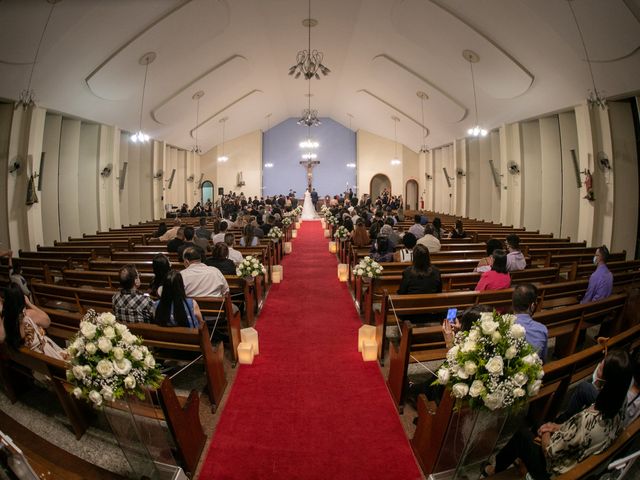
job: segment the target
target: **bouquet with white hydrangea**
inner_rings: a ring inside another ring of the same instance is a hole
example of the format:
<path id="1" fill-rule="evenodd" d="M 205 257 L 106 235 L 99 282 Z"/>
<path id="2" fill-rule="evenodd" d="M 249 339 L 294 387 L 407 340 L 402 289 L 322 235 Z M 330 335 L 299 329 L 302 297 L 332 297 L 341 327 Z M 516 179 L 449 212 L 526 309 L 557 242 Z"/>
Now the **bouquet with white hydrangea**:
<path id="1" fill-rule="evenodd" d="M 135 395 L 143 400 L 146 388 L 158 388 L 163 378 L 153 356 L 147 347 L 142 345 L 142 339 L 132 334 L 126 325 L 118 323 L 112 313 L 98 313 L 90 309 L 80 323 L 79 331 L 72 339 L 67 349 L 70 365 L 66 373 L 67 379 L 74 388 L 72 393 L 77 398 L 89 399 L 97 408 L 105 401 L 112 401 L 127 395 Z"/>
<path id="2" fill-rule="evenodd" d="M 381 276 L 383 269 L 381 265 L 372 259 L 368 256 L 365 256 L 353 270 L 354 275 L 367 278 L 376 278 Z"/>
<path id="3" fill-rule="evenodd" d="M 326 216 L 326 213 L 329 209 L 326 204 L 323 204 L 321 207 L 320 211 L 322 215 Z"/>
<path id="4" fill-rule="evenodd" d="M 285 216 L 282 220 L 282 224 L 285 228 L 286 227 L 290 226 L 293 222 L 292 218 L 289 216 Z"/>
<path id="5" fill-rule="evenodd" d="M 274 226 L 270 229 L 268 235 L 267 233 L 267 237 L 274 239 L 279 239 L 283 237 L 284 235 L 282 231 L 279 227 Z"/>
<path id="6" fill-rule="evenodd" d="M 301 215 L 303 210 L 302 206 L 298 205 L 295 209 L 292 210 L 292 212 L 296 217 Z"/>
<path id="7" fill-rule="evenodd" d="M 517 408 L 525 405 L 529 397 L 536 396 L 541 386 L 544 374 L 541 360 L 533 348 L 526 340 L 524 327 L 516 323 L 516 316 L 507 314 L 501 315 L 494 311 L 482 313 L 480 319 L 474 323 L 468 332 L 460 332 L 456 334 L 453 347 L 448 351 L 446 359 L 438 371 L 436 383 L 450 387 L 453 395 L 462 402 L 466 402 L 473 408 L 494 410 L 502 408 Z"/>
<path id="8" fill-rule="evenodd" d="M 337 217 L 330 215 L 327 218 L 326 216 L 326 221 L 328 225 L 337 225 L 339 222 Z"/>
<path id="9" fill-rule="evenodd" d="M 343 240 L 349 238 L 350 234 L 349 230 L 346 227 L 342 226 L 338 227 L 338 228 L 334 234 L 334 237 Z"/>
<path id="10" fill-rule="evenodd" d="M 251 277 L 253 278 L 266 273 L 266 269 L 260 261 L 260 260 L 253 256 L 249 255 L 244 258 L 243 261 L 238 264 L 236 271 L 237 276 L 242 277 Z"/>

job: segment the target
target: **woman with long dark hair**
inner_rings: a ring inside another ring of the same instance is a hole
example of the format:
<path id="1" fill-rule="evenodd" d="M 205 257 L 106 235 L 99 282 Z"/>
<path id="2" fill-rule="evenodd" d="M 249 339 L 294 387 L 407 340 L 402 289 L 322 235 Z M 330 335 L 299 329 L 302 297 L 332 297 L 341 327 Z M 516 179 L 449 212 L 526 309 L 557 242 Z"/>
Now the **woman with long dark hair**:
<path id="1" fill-rule="evenodd" d="M 404 270 L 402 280 L 397 294 L 419 294 L 438 293 L 442 292 L 442 285 L 440 272 L 438 268 L 434 267 L 431 263 L 429 251 L 423 244 L 417 244 L 413 250 L 413 258 L 412 265 Z"/>
<path id="2" fill-rule="evenodd" d="M 4 297 L 2 305 L 2 323 L 5 331 L 0 333 L 0 337 L 5 336 L 4 340 L 10 348 L 17 350 L 23 346 L 42 354 L 62 360 L 66 360 L 66 352 L 47 336 L 44 329 L 50 325 L 50 320 L 47 314 L 32 304 L 16 285 L 10 285 L 4 292 Z"/>
<path id="3" fill-rule="evenodd" d="M 196 301 L 186 297 L 183 280 L 181 274 L 174 270 L 170 270 L 166 277 L 162 289 L 162 294 L 159 300 L 154 303 L 155 309 L 154 323 L 161 326 L 172 327 L 179 327 L 198 328 L 203 322 L 202 316 L 200 310 Z"/>
<path id="4" fill-rule="evenodd" d="M 511 285 L 511 277 L 507 270 L 507 254 L 504 250 L 498 249 L 493 251 L 492 256 L 492 265 L 490 270 L 483 273 L 475 288 L 476 291 L 508 289 Z"/>
<path id="5" fill-rule="evenodd" d="M 254 227 L 250 224 L 244 225 L 242 236 L 240 240 L 240 247 L 254 247 L 259 244 L 259 239 L 255 234 Z"/>
<path id="6" fill-rule="evenodd" d="M 160 296 L 162 290 L 162 286 L 167 275 L 171 268 L 170 260 L 163 254 L 158 254 L 153 258 L 152 265 L 154 276 L 150 284 L 150 292 L 152 296 L 156 297 Z"/>

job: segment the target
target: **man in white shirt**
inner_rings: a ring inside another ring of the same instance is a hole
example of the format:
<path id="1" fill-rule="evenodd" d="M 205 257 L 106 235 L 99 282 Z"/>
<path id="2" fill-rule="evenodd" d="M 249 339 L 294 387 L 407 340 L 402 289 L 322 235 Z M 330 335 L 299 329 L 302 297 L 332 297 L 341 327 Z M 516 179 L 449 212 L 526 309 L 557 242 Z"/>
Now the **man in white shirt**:
<path id="1" fill-rule="evenodd" d="M 433 225 L 429 224 L 424 228 L 424 236 L 417 241 L 417 243 L 425 246 L 429 251 L 429 253 L 433 253 L 441 251 L 441 243 L 434 235 Z"/>
<path id="2" fill-rule="evenodd" d="M 408 232 L 412 233 L 417 239 L 421 239 L 424 235 L 424 228 L 421 224 L 421 216 L 419 215 L 415 215 L 414 220 L 415 223 L 409 228 Z"/>
<path id="3" fill-rule="evenodd" d="M 243 261 L 243 255 L 237 250 L 233 248 L 234 244 L 234 235 L 231 233 L 227 233 L 224 238 L 224 241 L 227 246 L 229 251 L 228 255 L 228 259 L 232 260 L 236 265 L 237 265 Z"/>
<path id="4" fill-rule="evenodd" d="M 225 235 L 228 227 L 228 223 L 226 222 L 220 222 L 219 229 L 219 233 L 215 234 L 212 235 L 211 239 L 214 247 L 216 243 L 224 242 Z"/>
<path id="5" fill-rule="evenodd" d="M 201 263 L 201 257 L 197 247 L 189 247 L 183 251 L 183 260 L 185 268 L 181 272 L 187 297 L 200 297 L 213 296 L 217 297 L 222 296 L 229 292 L 229 286 L 223 274 L 216 268 Z"/>

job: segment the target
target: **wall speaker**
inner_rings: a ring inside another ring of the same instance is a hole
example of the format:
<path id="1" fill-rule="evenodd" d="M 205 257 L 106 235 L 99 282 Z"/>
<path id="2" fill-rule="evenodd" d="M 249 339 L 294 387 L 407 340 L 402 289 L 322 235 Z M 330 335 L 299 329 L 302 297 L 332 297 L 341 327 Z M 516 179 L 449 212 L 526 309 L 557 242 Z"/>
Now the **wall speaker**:
<path id="1" fill-rule="evenodd" d="M 40 163 L 38 173 L 38 182 L 37 189 L 38 191 L 42 191 L 43 171 L 44 166 L 45 152 L 42 152 L 41 155 Z"/>
<path id="2" fill-rule="evenodd" d="M 218 190 L 218 195 L 224 195 L 224 189 L 223 187 L 219 187 Z"/>
<path id="3" fill-rule="evenodd" d="M 494 182 L 494 185 L 499 188 L 500 186 L 500 181 L 499 174 L 495 167 L 494 166 L 493 160 L 489 159 L 488 161 L 490 166 L 490 170 L 491 170 Z"/>
<path id="4" fill-rule="evenodd" d="M 577 187 L 580 188 L 582 187 L 581 175 L 580 174 L 579 164 L 576 153 L 575 149 L 571 149 L 572 162 L 574 167 L 575 176 L 576 176 Z"/>
<path id="5" fill-rule="evenodd" d="M 175 167 L 172 171 L 169 181 L 168 185 L 168 189 L 171 189 L 174 179 L 176 171 Z"/>
<path id="6" fill-rule="evenodd" d="M 125 186 L 127 169 L 128 167 L 128 162 L 123 162 L 122 169 L 120 173 L 119 184 L 119 190 L 124 190 Z"/>
<path id="7" fill-rule="evenodd" d="M 203 172 L 200 176 L 197 186 L 198 189 L 202 188 L 202 184 L 204 176 Z"/>
<path id="8" fill-rule="evenodd" d="M 448 174 L 446 167 L 443 167 L 443 170 L 445 178 L 449 188 L 451 188 L 451 179 Z"/>

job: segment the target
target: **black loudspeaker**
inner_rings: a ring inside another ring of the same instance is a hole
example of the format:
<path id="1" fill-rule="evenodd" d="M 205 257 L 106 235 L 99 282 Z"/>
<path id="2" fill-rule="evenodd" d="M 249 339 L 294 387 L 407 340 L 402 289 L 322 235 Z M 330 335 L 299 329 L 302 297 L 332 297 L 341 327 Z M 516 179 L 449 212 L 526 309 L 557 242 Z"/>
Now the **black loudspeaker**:
<path id="1" fill-rule="evenodd" d="M 172 172 L 168 183 L 168 187 L 166 188 L 171 189 L 172 187 L 172 186 L 174 179 L 176 171 L 175 167 L 173 170 L 172 168 Z"/>
<path id="2" fill-rule="evenodd" d="M 224 195 L 224 189 L 223 187 L 219 187 L 218 190 L 218 195 Z"/>
<path id="3" fill-rule="evenodd" d="M 579 163 L 576 153 L 576 149 L 571 149 L 570 152 L 571 152 L 572 160 L 573 165 L 576 178 L 577 187 L 580 188 L 582 187 L 582 183 L 580 174 Z"/>
<path id="4" fill-rule="evenodd" d="M 40 163 L 38 173 L 38 182 L 37 189 L 38 191 L 42 191 L 43 171 L 45 155 L 45 152 L 42 152 L 41 155 Z"/>
<path id="5" fill-rule="evenodd" d="M 123 162 L 122 169 L 120 173 L 119 184 L 119 190 L 124 190 L 125 186 L 127 169 L 128 167 L 128 162 Z"/>

